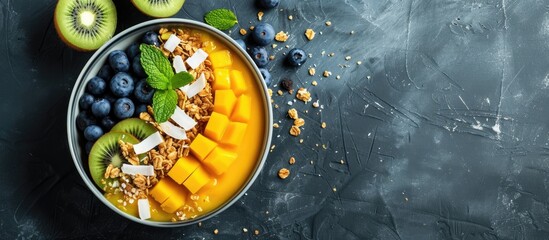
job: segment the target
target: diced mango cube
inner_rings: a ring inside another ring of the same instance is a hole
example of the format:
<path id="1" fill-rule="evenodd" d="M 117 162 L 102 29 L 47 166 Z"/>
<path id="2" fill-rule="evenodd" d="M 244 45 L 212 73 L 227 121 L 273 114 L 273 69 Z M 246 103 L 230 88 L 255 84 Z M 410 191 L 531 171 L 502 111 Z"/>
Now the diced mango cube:
<path id="1" fill-rule="evenodd" d="M 163 203 L 172 195 L 179 189 L 180 191 L 180 186 L 175 182 L 169 178 L 162 178 L 149 192 L 149 194 L 158 202 L 162 204 Z"/>
<path id="2" fill-rule="evenodd" d="M 231 120 L 239 122 L 247 122 L 250 120 L 251 112 L 251 100 L 250 96 L 243 94 L 238 99 L 231 116 Z"/>
<path id="3" fill-rule="evenodd" d="M 191 174 L 193 172 L 199 167 L 200 163 L 193 157 L 189 155 L 190 156 L 180 158 L 170 170 L 168 174 L 173 180 L 179 184 L 182 184 Z"/>
<path id="4" fill-rule="evenodd" d="M 183 184 L 192 194 L 196 193 L 199 190 L 211 180 L 211 179 L 209 174 L 204 168 L 200 167 L 194 171 L 191 175 Z"/>
<path id="5" fill-rule="evenodd" d="M 218 51 L 214 52 L 209 55 L 210 61 L 211 61 L 214 68 L 215 69 L 217 69 L 230 66 L 232 65 L 231 53 L 227 50 L 221 50 L 223 51 Z"/>
<path id="6" fill-rule="evenodd" d="M 197 136 L 190 145 L 190 150 L 193 155 L 198 159 L 201 161 L 205 159 L 208 154 L 217 146 L 217 143 L 209 139 L 201 134 L 198 134 Z"/>
<path id="7" fill-rule="evenodd" d="M 161 208 L 166 212 L 171 213 L 173 213 L 185 205 L 186 193 L 183 187 L 178 186 L 178 191 L 174 192 L 165 202 L 161 204 Z"/>
<path id="8" fill-rule="evenodd" d="M 215 141 L 220 141 L 229 123 L 229 121 L 228 117 L 222 114 L 215 112 L 213 112 L 209 119 L 206 127 L 204 131 L 204 135 L 209 138 Z"/>
<path id="9" fill-rule="evenodd" d="M 204 161 L 204 163 L 208 169 L 215 173 L 216 175 L 220 175 L 224 173 L 233 163 L 236 159 L 237 158 L 237 154 L 231 151 L 224 150 L 224 149 L 218 146 L 212 151 Z"/>
<path id="10" fill-rule="evenodd" d="M 230 89 L 231 87 L 231 78 L 229 69 L 216 69 L 214 72 L 214 74 L 215 80 L 213 84 L 213 90 Z"/>
<path id="11" fill-rule="evenodd" d="M 246 132 L 247 127 L 247 123 L 234 122 L 230 122 L 222 138 L 221 143 L 231 146 L 237 146 L 241 144 Z"/>
<path id="12" fill-rule="evenodd" d="M 247 89 L 244 77 L 242 72 L 237 70 L 231 70 L 231 87 L 236 96 L 239 96 L 244 93 Z"/>
<path id="13" fill-rule="evenodd" d="M 226 115 L 226 116 L 230 116 L 232 112 L 237 99 L 232 90 L 216 90 L 215 92 L 214 107 L 214 112 L 217 112 Z"/>

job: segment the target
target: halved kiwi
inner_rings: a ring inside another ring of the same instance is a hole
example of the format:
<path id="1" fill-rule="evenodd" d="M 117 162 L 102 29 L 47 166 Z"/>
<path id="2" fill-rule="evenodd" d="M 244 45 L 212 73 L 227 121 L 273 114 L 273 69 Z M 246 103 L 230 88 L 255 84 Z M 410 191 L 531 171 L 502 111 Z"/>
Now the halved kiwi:
<path id="1" fill-rule="evenodd" d="M 164 17 L 169 17 L 175 15 L 182 7 L 185 1 L 186 0 L 132 0 L 132 2 L 136 8 L 145 14 L 150 16 L 159 18 Z"/>
<path id="2" fill-rule="evenodd" d="M 139 140 L 142 140 L 149 136 L 157 131 L 157 130 L 154 126 L 150 124 L 145 121 L 138 118 L 129 118 L 124 120 L 123 120 L 116 124 L 111 130 L 111 131 L 122 132 L 128 133 L 135 137 Z"/>
<path id="3" fill-rule="evenodd" d="M 100 137 L 94 144 L 90 152 L 88 160 L 89 168 L 92 178 L 98 187 L 104 189 L 106 183 L 104 176 L 107 167 L 111 164 L 116 167 L 120 168 L 123 163 L 127 162 L 123 156 L 119 146 L 118 141 L 121 140 L 133 144 L 139 143 L 139 140 L 130 134 L 122 132 L 109 132 Z"/>
<path id="4" fill-rule="evenodd" d="M 112 37 L 116 29 L 117 21 L 117 15 L 115 6 L 112 0 L 59 0 L 56 6 L 54 17 L 55 27 L 61 39 L 70 46 L 78 50 L 87 51 L 96 50 Z"/>

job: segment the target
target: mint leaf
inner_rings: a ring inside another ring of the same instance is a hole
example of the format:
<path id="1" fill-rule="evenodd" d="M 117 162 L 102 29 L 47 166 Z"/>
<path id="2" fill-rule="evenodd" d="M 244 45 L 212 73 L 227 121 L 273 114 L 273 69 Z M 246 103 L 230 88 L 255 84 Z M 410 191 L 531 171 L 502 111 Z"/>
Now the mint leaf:
<path id="1" fill-rule="evenodd" d="M 167 121 L 171 116 L 174 112 L 177 104 L 178 96 L 175 90 L 171 89 L 165 90 L 159 90 L 155 91 L 153 98 L 153 105 L 154 117 L 157 122 L 160 123 Z"/>
<path id="2" fill-rule="evenodd" d="M 168 89 L 170 85 L 170 81 L 174 74 L 171 65 L 169 61 L 159 49 L 153 46 L 145 44 L 140 45 L 141 54 L 140 61 L 143 68 L 147 75 L 148 75 L 147 82 L 150 86 L 156 89 L 163 90 Z"/>
<path id="3" fill-rule="evenodd" d="M 174 75 L 171 80 L 171 87 L 174 89 L 176 89 L 188 84 L 192 82 L 194 79 L 193 75 L 187 72 L 181 72 Z"/>
<path id="4" fill-rule="evenodd" d="M 220 30 L 227 30 L 233 27 L 238 21 L 236 16 L 231 10 L 222 8 L 220 9 L 216 9 L 209 12 L 204 16 L 204 19 L 206 23 Z"/>

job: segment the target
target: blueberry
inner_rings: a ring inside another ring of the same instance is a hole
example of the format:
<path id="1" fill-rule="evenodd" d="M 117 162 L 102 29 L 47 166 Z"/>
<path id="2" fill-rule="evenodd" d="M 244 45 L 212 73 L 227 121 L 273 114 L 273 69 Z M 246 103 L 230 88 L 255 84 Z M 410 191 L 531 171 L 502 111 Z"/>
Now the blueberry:
<path id="1" fill-rule="evenodd" d="M 300 66 L 307 61 L 307 56 L 303 49 L 295 48 L 291 50 L 290 50 L 286 58 L 288 63 L 293 66 Z"/>
<path id="2" fill-rule="evenodd" d="M 102 119 L 101 120 L 101 125 L 106 131 L 110 131 L 112 128 L 116 123 L 112 118 L 113 117 L 107 116 Z"/>
<path id="3" fill-rule="evenodd" d="M 94 78 L 90 79 L 86 85 L 86 91 L 96 96 L 100 96 L 105 92 L 106 88 L 106 81 L 103 79 L 99 77 L 92 77 Z"/>
<path id="4" fill-rule="evenodd" d="M 105 80 L 111 79 L 113 75 L 113 71 L 110 65 L 106 64 L 104 65 L 103 65 L 97 74 L 97 76 Z"/>
<path id="5" fill-rule="evenodd" d="M 84 131 L 84 136 L 86 140 L 93 142 L 97 140 L 98 138 L 102 136 L 104 132 L 103 131 L 100 126 L 95 125 L 91 125 L 87 127 L 86 128 Z"/>
<path id="6" fill-rule="evenodd" d="M 136 76 L 142 78 L 148 77 L 144 70 L 141 64 L 140 59 L 140 55 L 137 55 L 132 61 L 132 69 Z"/>
<path id="7" fill-rule="evenodd" d="M 136 106 L 134 114 L 134 117 L 139 117 L 140 113 L 145 112 L 147 112 L 147 105 L 145 104 L 140 104 Z"/>
<path id="8" fill-rule="evenodd" d="M 238 45 L 244 50 L 246 50 L 246 44 L 244 40 L 240 39 L 237 39 L 235 40 Z"/>
<path id="9" fill-rule="evenodd" d="M 123 72 L 118 72 L 120 73 L 115 74 L 110 83 L 110 89 L 113 94 L 118 97 L 126 97 L 130 95 L 134 89 L 134 81 L 132 77 L 128 74 Z"/>
<path id="10" fill-rule="evenodd" d="M 258 4 L 262 7 L 268 9 L 274 8 L 278 6 L 280 1 L 278 0 L 257 0 Z"/>
<path id="11" fill-rule="evenodd" d="M 95 101 L 95 97 L 92 95 L 88 93 L 84 93 L 81 97 L 79 101 L 79 105 L 81 110 L 85 110 L 89 109 L 94 102 Z"/>
<path id="12" fill-rule="evenodd" d="M 271 76 L 271 75 L 267 69 L 263 68 L 259 68 L 259 70 L 262 76 L 264 81 L 267 86 L 270 85 L 271 81 L 272 81 Z"/>
<path id="13" fill-rule="evenodd" d="M 84 131 L 85 128 L 93 124 L 96 124 L 97 122 L 94 116 L 87 111 L 82 111 L 77 115 L 76 122 L 77 127 L 80 131 Z"/>
<path id="14" fill-rule="evenodd" d="M 130 68 L 130 65 L 129 60 L 125 52 L 120 50 L 115 50 L 110 53 L 108 58 L 111 68 L 116 72 L 128 72 Z"/>
<path id="15" fill-rule="evenodd" d="M 102 118 L 106 116 L 110 113 L 111 109 L 111 105 L 109 101 L 105 99 L 102 98 L 95 101 L 91 106 L 91 110 L 93 115 L 98 118 Z"/>
<path id="16" fill-rule="evenodd" d="M 268 64 L 269 60 L 268 58 L 268 54 L 267 50 L 263 47 L 257 47 L 257 46 L 250 49 L 250 54 L 253 60 L 259 68 L 264 67 Z"/>
<path id="17" fill-rule="evenodd" d="M 125 119 L 130 117 L 134 114 L 135 108 L 134 103 L 128 98 L 119 98 L 114 104 L 114 116 L 120 119 Z"/>
<path id="18" fill-rule="evenodd" d="M 137 101 L 148 104 L 152 103 L 153 93 L 154 95 L 155 90 L 151 87 L 149 85 L 146 81 L 146 79 L 144 78 L 137 82 L 134 92 L 134 96 Z"/>
<path id="19" fill-rule="evenodd" d="M 160 43 L 158 38 L 158 34 L 152 31 L 147 31 L 142 38 L 142 42 L 146 44 L 153 45 L 159 47 L 160 45 Z"/>
<path id="20" fill-rule="evenodd" d="M 86 141 L 85 148 L 86 154 L 89 154 L 91 151 L 92 146 L 93 148 L 94 142 L 88 141 L 87 143 Z"/>
<path id="21" fill-rule="evenodd" d="M 256 25 L 251 35 L 253 40 L 259 45 L 261 46 L 265 46 L 269 44 L 273 41 L 275 34 L 275 32 L 273 28 L 270 24 L 266 23 L 261 23 L 257 25 Z"/>
<path id="22" fill-rule="evenodd" d="M 132 43 L 126 50 L 126 54 L 130 60 L 131 59 L 132 59 L 140 53 L 139 44 L 137 43 Z"/>

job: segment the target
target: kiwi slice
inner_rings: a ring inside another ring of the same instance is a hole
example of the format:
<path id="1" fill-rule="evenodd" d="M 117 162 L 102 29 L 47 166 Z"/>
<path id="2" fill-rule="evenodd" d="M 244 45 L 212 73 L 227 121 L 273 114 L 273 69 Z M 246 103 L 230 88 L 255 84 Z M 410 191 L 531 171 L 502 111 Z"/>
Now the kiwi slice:
<path id="1" fill-rule="evenodd" d="M 116 124 L 111 130 L 112 131 L 128 133 L 135 137 L 139 140 L 142 140 L 149 136 L 157 131 L 157 129 L 153 126 L 145 121 L 138 118 L 129 118 L 124 120 L 123 120 Z"/>
<path id="2" fill-rule="evenodd" d="M 78 50 L 87 51 L 96 50 L 112 37 L 116 29 L 117 19 L 117 15 L 115 6 L 112 0 L 59 0 L 55 9 L 54 18 L 55 27 L 61 39 L 70 46 Z"/>
<path id="3" fill-rule="evenodd" d="M 140 143 L 138 139 L 128 133 L 118 132 L 109 132 L 100 137 L 94 144 L 90 152 L 88 161 L 90 173 L 96 185 L 103 189 L 104 189 L 106 181 L 104 179 L 104 175 L 107 167 L 111 164 L 116 167 L 121 167 L 123 163 L 127 162 L 123 156 L 117 141 L 122 140 L 129 143 L 135 144 Z"/>
<path id="4" fill-rule="evenodd" d="M 164 17 L 169 17 L 175 15 L 182 7 L 185 1 L 186 0 L 132 0 L 132 2 L 137 9 L 145 14 L 150 16 L 159 18 Z"/>

